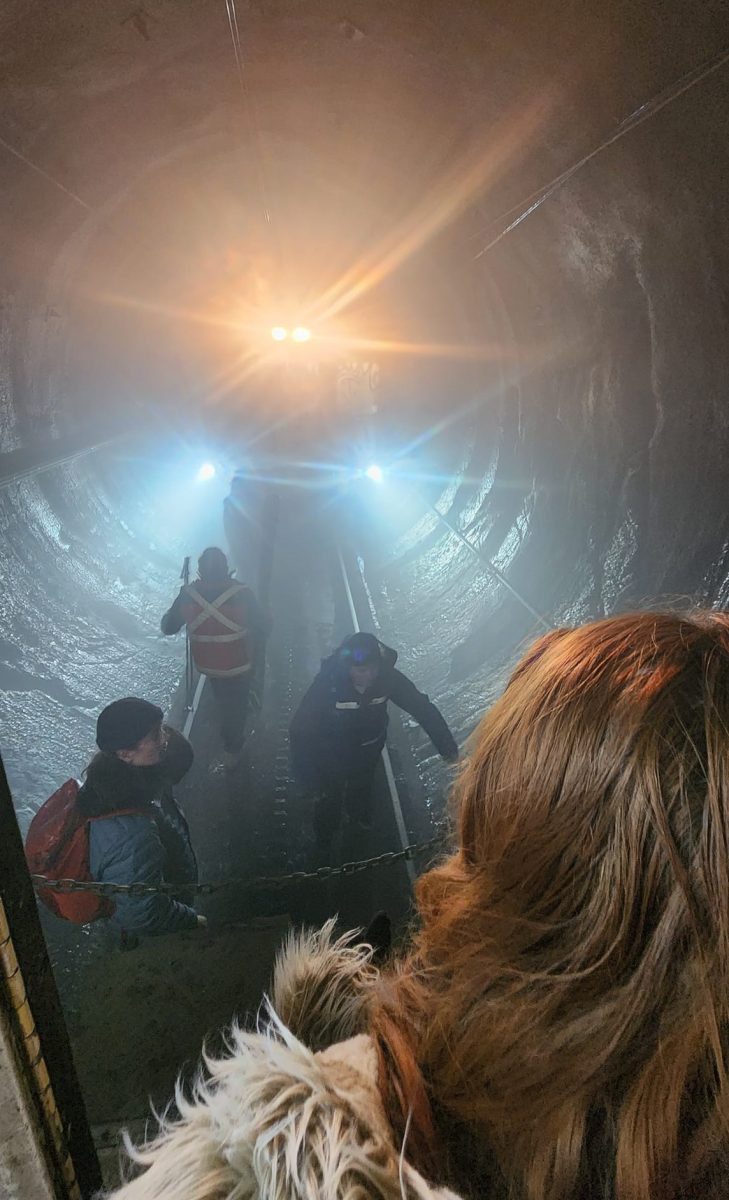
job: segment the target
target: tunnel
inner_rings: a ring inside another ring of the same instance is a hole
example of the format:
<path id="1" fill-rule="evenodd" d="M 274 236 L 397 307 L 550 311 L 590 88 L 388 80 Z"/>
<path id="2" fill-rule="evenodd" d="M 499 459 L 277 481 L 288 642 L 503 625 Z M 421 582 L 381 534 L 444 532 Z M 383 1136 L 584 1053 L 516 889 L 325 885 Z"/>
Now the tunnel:
<path id="1" fill-rule="evenodd" d="M 113 0 L 109 3 L 6 0 L 1 17 L 0 509 L 3 529 L 0 706 L 3 760 L 21 835 L 44 800 L 91 759 L 97 713 L 117 696 L 145 696 L 190 734 L 196 762 L 180 789 L 203 879 L 226 885 L 200 900 L 212 923 L 206 941 L 167 938 L 122 955 L 102 927 L 70 927 L 41 909 L 40 918 L 92 1130 L 103 1158 L 122 1124 L 143 1120 L 149 1094 L 161 1102 L 205 1035 L 257 1004 L 277 941 L 289 924 L 334 916 L 351 929 L 385 908 L 401 931 L 410 920 L 410 884 L 447 828 L 450 773 L 417 723 L 393 712 L 373 834 L 338 846 L 338 865 L 426 847 L 356 876 L 256 888 L 250 883 L 311 870 L 311 814 L 290 775 L 287 724 L 321 659 L 357 627 L 398 650 L 400 666 L 439 707 L 462 747 L 525 645 L 546 630 L 640 607 L 726 604 L 729 577 L 726 155 L 729 25 L 723 0 L 552 4 L 330 0 Z M 271 616 L 262 711 L 252 715 L 246 770 L 232 779 L 221 769 L 209 691 L 185 678 L 185 637 L 162 638 L 158 623 L 179 589 L 184 559 L 221 544 Z M 234 546 L 223 513 L 235 471 L 246 480 L 242 533 Z M 148 1015 L 147 1041 L 130 1037 Z"/>

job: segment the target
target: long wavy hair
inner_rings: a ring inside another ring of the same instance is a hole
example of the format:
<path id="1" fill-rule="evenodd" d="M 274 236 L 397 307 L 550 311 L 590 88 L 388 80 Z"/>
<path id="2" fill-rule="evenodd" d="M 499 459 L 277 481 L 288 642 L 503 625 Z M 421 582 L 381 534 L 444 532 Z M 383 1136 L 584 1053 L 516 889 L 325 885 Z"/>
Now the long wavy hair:
<path id="1" fill-rule="evenodd" d="M 381 1049 L 381 1087 L 394 1125 L 409 1128 L 409 1153 L 420 1166 L 461 1187 L 480 1178 L 499 1182 L 488 1191 L 519 1200 L 663 1200 L 729 1197 L 729 1094 L 726 1061 L 729 1008 L 729 616 L 701 611 L 685 615 L 648 613 L 621 616 L 545 636 L 522 658 L 503 695 L 481 722 L 455 790 L 459 836 L 457 853 L 419 879 L 416 896 L 422 925 L 409 957 L 383 983 L 371 1016 Z M 466 1155 L 456 1167 L 448 1159 L 448 1142 Z"/>

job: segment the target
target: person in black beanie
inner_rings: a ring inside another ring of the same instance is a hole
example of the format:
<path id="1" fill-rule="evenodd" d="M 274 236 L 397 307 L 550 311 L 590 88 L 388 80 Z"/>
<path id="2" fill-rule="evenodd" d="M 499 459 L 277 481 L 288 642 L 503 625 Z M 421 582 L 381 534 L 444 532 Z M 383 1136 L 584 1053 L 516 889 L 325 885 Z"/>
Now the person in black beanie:
<path id="1" fill-rule="evenodd" d="M 95 734 L 99 751 L 90 762 L 76 802 L 81 815 L 89 821 L 89 864 L 92 877 L 100 882 L 159 884 L 163 882 L 194 887 L 197 882 L 197 867 L 185 818 L 171 791 L 193 764 L 193 749 L 180 732 L 163 724 L 163 711 L 145 699 L 126 697 L 109 704 L 99 715 Z M 136 896 L 115 895 L 115 911 L 111 919 L 121 929 L 123 943 L 141 936 L 161 934 L 206 925 L 206 919 L 182 900 L 159 892 Z"/>
<path id="2" fill-rule="evenodd" d="M 293 770 L 306 791 L 315 793 L 314 827 L 319 855 L 329 854 L 333 838 L 340 824 L 344 807 L 351 822 L 364 830 L 372 827 L 372 789 L 375 770 L 385 743 L 388 721 L 387 706 L 389 699 L 407 712 L 423 727 L 441 756 L 450 763 L 458 760 L 458 747 L 439 709 L 403 674 L 395 668 L 398 653 L 369 633 L 359 632 L 347 638 L 333 654 L 323 661 L 319 673 L 302 699 L 289 730 Z"/>

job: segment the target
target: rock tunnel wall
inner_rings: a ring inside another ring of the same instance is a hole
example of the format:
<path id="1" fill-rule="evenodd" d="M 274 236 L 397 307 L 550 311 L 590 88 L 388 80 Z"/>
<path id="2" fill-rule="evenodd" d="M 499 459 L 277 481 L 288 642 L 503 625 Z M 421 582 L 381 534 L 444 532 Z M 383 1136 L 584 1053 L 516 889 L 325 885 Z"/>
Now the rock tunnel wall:
<path id="1" fill-rule="evenodd" d="M 495 180 L 484 175 L 418 250 L 427 280 L 443 274 L 466 343 L 496 342 L 501 350 L 423 401 L 432 424 L 438 409 L 464 412 L 428 442 L 442 480 L 426 485 L 427 496 L 550 622 L 581 620 L 635 605 L 677 598 L 724 604 L 729 570 L 727 282 L 729 275 L 725 133 L 729 111 L 729 67 L 715 72 L 594 160 L 486 255 L 477 253 L 499 227 L 498 214 L 548 180 L 612 130 L 628 112 L 717 49 L 727 14 L 722 4 L 643 6 L 565 6 L 549 20 L 526 5 L 418 6 L 302 4 L 270 2 L 246 10 L 251 83 L 261 100 L 260 121 L 269 146 L 289 147 L 311 118 L 312 169 L 333 149 L 342 151 L 339 192 L 363 185 L 363 146 L 381 148 L 379 234 L 415 187 L 404 175 L 415 161 L 420 191 L 430 178 L 412 148 L 398 173 L 398 159 L 424 126 L 436 172 L 450 137 L 480 153 L 503 113 L 519 115 L 536 94 L 544 112 Z M 181 157 L 195 163 L 199 190 L 225 151 L 239 100 L 219 8 L 155 3 L 139 9 L 76 3 L 42 23 L 38 6 L 10 5 L 5 12 L 4 131 L 16 150 L 69 188 L 70 195 L 6 149 L 1 193 L 6 269 L 0 313 L 0 455 L 95 426 L 100 397 L 145 441 L 145 396 L 164 394 L 168 420 L 180 381 L 189 383 L 183 335 L 136 321 L 130 356 L 125 326 L 106 316 L 98 326 L 86 284 L 103 273 L 119 288 L 154 277 L 147 252 L 162 240 L 159 221 L 172 193 L 154 183 Z M 166 705 L 180 676 L 181 647 L 156 638 L 158 616 L 169 600 L 185 539 L 159 529 L 143 453 L 108 451 L 0 491 L 4 581 L 0 622 L 0 715 L 3 753 L 23 820 L 63 777 L 82 766 L 91 747 L 94 714 L 111 696 L 139 691 Z M 520 643 L 535 632 L 533 620 L 434 516 L 411 511 L 403 527 L 363 558 L 383 636 L 403 647 L 403 660 L 464 736 L 493 697 Z"/>

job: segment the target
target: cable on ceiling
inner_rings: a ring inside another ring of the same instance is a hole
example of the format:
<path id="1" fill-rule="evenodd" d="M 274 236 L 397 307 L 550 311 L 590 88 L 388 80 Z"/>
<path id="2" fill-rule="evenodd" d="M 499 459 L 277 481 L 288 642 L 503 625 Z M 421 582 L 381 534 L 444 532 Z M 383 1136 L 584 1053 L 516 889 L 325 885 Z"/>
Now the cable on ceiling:
<path id="1" fill-rule="evenodd" d="M 52 175 L 19 151 L 0 136 L 0 145 L 9 153 L 21 161 L 30 169 L 52 184 L 85 210 L 90 212 L 94 211 L 92 206 L 76 193 L 67 187 Z"/>
<path id="2" fill-rule="evenodd" d="M 640 106 L 622 121 L 615 132 L 557 176 L 548 184 L 537 190 L 493 220 L 492 225 L 508 217 L 514 212 L 520 210 L 517 217 L 488 242 L 474 257 L 474 261 L 486 254 L 536 210 L 585 165 L 628 133 L 654 116 L 665 107 L 729 61 L 729 50 L 725 49 L 710 60 L 687 72 L 674 83 Z"/>
<path id="3" fill-rule="evenodd" d="M 270 227 L 272 221 L 268 190 L 266 180 L 262 142 L 255 102 L 247 86 L 245 75 L 243 49 L 235 4 L 235 0 L 225 0 L 226 10 L 237 71 L 246 117 L 255 145 L 258 180 L 265 221 Z"/>

